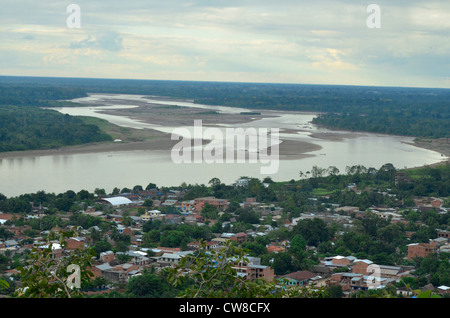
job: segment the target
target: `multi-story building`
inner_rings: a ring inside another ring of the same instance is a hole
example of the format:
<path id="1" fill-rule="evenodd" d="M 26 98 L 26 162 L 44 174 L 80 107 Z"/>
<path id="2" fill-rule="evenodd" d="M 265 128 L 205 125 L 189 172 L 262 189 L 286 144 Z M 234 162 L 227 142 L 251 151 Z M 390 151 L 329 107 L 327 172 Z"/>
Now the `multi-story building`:
<path id="1" fill-rule="evenodd" d="M 409 244 L 408 247 L 408 260 L 411 260 L 416 257 L 423 258 L 424 258 L 431 254 L 436 252 L 437 250 L 437 243 L 435 242 L 432 242 L 428 243 L 417 243 Z"/>

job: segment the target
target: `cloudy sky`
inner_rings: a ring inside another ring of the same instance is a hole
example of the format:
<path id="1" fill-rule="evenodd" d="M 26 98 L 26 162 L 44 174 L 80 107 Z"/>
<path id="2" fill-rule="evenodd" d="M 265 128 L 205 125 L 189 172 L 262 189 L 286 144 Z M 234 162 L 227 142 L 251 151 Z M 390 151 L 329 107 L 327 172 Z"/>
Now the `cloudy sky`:
<path id="1" fill-rule="evenodd" d="M 399 86 L 441 87 L 450 88 L 450 1 L 382 0 L 319 0 L 315 1 L 295 0 L 164 0 L 112 0 L 104 1 L 82 0 L 63 1 L 57 0 L 2 0 L 0 14 L 0 75 L 116 78 L 294 83 Z M 66 8 L 73 3 L 80 7 L 80 28 L 68 28 L 67 20 L 73 16 Z M 367 12 L 369 4 L 377 4 L 381 11 L 379 28 L 368 28 L 367 21 L 374 12 Z"/>

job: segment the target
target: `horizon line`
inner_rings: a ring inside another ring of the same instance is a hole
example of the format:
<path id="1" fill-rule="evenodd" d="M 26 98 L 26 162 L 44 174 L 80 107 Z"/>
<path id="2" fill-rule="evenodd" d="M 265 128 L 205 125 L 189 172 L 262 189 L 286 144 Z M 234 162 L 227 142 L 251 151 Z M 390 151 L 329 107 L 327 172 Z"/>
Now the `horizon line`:
<path id="1" fill-rule="evenodd" d="M 142 81 L 176 82 L 199 83 L 212 83 L 235 84 L 277 85 L 310 86 L 323 86 L 346 87 L 363 87 L 386 88 L 398 88 L 429 89 L 434 89 L 449 90 L 450 87 L 417 86 L 382 85 L 347 84 L 305 83 L 277 82 L 260 82 L 238 81 L 200 80 L 190 80 L 168 79 L 145 79 L 137 78 L 95 77 L 80 77 L 58 76 L 48 76 L 26 75 L 0 75 L 0 78 L 10 77 L 11 78 L 34 78 L 57 79 L 76 80 L 74 79 L 83 80 L 102 80 L 125 81 Z"/>

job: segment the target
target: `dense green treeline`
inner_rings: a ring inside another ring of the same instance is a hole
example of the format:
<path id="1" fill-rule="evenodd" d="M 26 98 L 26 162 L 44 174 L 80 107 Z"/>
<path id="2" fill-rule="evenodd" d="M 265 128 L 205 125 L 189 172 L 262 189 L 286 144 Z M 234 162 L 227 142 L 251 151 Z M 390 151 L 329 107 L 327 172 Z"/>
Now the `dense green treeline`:
<path id="1" fill-rule="evenodd" d="M 27 85 L 0 84 L 0 105 L 32 106 L 61 106 L 57 101 L 77 98 L 86 96 L 85 90 L 77 87 L 62 87 L 56 86 L 34 85 L 31 84 Z"/>
<path id="2" fill-rule="evenodd" d="M 428 138 L 448 138 L 450 135 L 450 128 L 449 123 L 450 119 L 450 115 L 447 110 L 450 105 L 443 105 L 442 109 L 437 107 L 428 109 L 418 109 L 412 104 L 409 108 L 399 109 L 395 112 L 393 108 L 386 107 L 378 110 L 369 110 L 364 112 L 329 113 L 320 115 L 313 119 L 313 123 L 333 128 L 356 131 L 362 131 L 387 134 L 413 136 L 418 136 Z"/>
<path id="3" fill-rule="evenodd" d="M 57 81 L 51 83 L 29 82 L 23 82 L 14 77 L 8 81 L 0 80 L 0 152 L 46 149 L 96 142 L 113 140 L 110 136 L 102 132 L 97 126 L 85 123 L 82 118 L 62 114 L 58 112 L 40 107 L 65 106 L 73 104 L 64 100 L 87 96 L 86 89 L 62 85 Z"/>
<path id="4" fill-rule="evenodd" d="M 51 110 L 42 109 L 38 107 L 14 106 L 0 106 L 0 152 L 55 148 L 64 146 L 111 140 L 113 138 L 103 133 L 96 125 L 85 124 L 83 120 L 74 116 L 64 115 L 55 111 Z"/>

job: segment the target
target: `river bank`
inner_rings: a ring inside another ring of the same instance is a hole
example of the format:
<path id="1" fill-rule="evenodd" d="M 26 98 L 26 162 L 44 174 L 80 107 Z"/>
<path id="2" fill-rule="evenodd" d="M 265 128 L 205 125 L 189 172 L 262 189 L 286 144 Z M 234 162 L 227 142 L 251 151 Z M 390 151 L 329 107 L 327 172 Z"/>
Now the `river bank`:
<path id="1" fill-rule="evenodd" d="M 435 166 L 450 163 L 450 140 L 446 138 L 433 139 L 415 138 L 411 144 L 412 145 L 421 148 L 433 151 L 440 153 L 443 159 L 439 162 L 428 166 Z"/>

